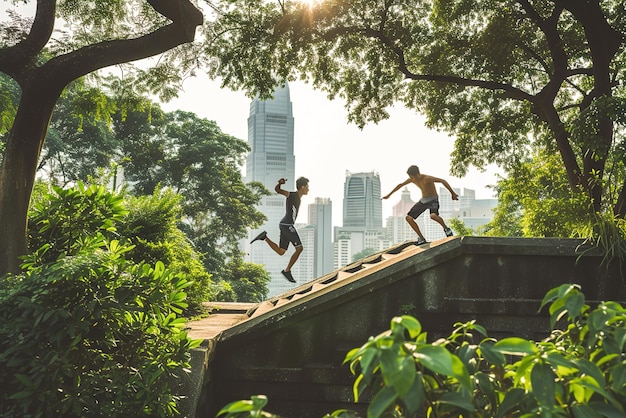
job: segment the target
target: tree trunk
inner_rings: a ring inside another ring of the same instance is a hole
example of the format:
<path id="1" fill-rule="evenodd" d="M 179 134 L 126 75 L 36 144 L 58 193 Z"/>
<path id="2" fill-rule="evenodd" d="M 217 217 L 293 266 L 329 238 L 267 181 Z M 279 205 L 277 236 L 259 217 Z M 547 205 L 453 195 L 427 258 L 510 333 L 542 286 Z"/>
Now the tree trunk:
<path id="1" fill-rule="evenodd" d="M 564 7 L 571 11 L 577 20 L 582 24 L 586 37 L 593 64 L 593 99 L 612 98 L 613 83 L 611 79 L 611 65 L 616 55 L 623 46 L 624 41 L 620 32 L 609 25 L 598 1 L 575 0 L 564 3 Z M 592 201 L 594 213 L 602 210 L 602 201 L 603 189 L 601 180 L 604 175 L 605 165 L 613 142 L 614 128 L 613 120 L 604 115 L 600 115 L 597 124 L 597 142 L 594 148 L 583 156 L 584 174 L 587 178 L 588 192 Z M 599 182 L 593 179 L 598 176 Z M 619 196 L 624 196 L 622 190 Z"/>
<path id="2" fill-rule="evenodd" d="M 26 234 L 28 209 L 35 178 L 38 161 L 54 106 L 61 92 L 43 91 L 34 82 L 31 87 L 24 89 L 17 114 L 12 128 L 9 135 L 0 173 L 0 276 L 7 273 L 18 273 L 20 269 L 20 261 L 19 257 L 27 253 L 27 239 Z"/>

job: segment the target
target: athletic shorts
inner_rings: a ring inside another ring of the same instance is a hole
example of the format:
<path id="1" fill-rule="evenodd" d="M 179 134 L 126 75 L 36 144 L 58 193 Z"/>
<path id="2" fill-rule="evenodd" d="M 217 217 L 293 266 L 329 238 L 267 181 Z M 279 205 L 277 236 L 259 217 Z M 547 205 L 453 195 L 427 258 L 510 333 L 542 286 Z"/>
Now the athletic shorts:
<path id="1" fill-rule="evenodd" d="M 301 240 L 295 227 L 293 224 L 283 224 L 279 224 L 280 234 L 279 247 L 283 249 L 288 249 L 289 243 L 293 243 L 294 247 L 302 246 Z"/>
<path id="2" fill-rule="evenodd" d="M 440 205 L 437 197 L 432 197 L 424 199 L 420 199 L 410 210 L 407 215 L 412 217 L 414 219 L 420 215 L 427 209 L 429 209 L 431 214 L 439 214 L 439 209 Z"/>

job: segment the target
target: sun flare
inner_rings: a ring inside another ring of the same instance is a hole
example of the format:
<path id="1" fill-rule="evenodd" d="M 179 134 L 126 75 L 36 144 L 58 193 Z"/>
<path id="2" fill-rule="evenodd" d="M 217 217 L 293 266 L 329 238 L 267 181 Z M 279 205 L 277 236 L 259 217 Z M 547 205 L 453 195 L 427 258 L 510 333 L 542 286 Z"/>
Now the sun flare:
<path id="1" fill-rule="evenodd" d="M 321 2 L 323 0 L 298 0 L 298 2 L 302 4 L 311 8 L 315 6 Z"/>

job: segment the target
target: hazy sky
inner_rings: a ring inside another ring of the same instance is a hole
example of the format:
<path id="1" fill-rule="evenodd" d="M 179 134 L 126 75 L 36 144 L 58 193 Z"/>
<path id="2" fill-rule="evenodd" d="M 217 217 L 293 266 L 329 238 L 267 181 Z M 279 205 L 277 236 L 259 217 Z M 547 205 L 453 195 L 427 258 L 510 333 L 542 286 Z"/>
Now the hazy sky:
<path id="1" fill-rule="evenodd" d="M 474 169 L 463 179 L 450 176 L 450 157 L 455 139 L 446 134 L 426 129 L 423 117 L 399 105 L 391 109 L 389 119 L 378 124 L 369 124 L 361 131 L 356 125 L 348 123 L 344 102 L 339 99 L 329 100 L 323 92 L 316 91 L 309 85 L 302 82 L 293 82 L 289 84 L 294 117 L 294 143 L 296 162 L 296 177 L 304 176 L 310 179 L 310 191 L 303 201 L 304 206 L 312 203 L 315 197 L 329 197 L 333 205 L 333 225 L 341 225 L 343 190 L 346 170 L 354 173 L 375 171 L 380 174 L 382 194 L 386 194 L 407 178 L 406 169 L 413 164 L 418 165 L 423 173 L 446 179 L 452 187 L 474 189 L 478 199 L 494 198 L 493 191 L 486 186 L 496 184 L 495 167 L 484 173 Z M 223 132 L 247 141 L 247 121 L 251 99 L 243 93 L 220 88 L 219 83 L 201 75 L 185 81 L 183 93 L 175 100 L 162 106 L 168 111 L 179 109 L 191 111 L 202 117 L 215 121 Z M 388 200 L 383 201 L 383 214 L 385 218 L 391 214 L 392 207 L 400 197 L 400 191 Z M 409 187 L 413 200 L 418 200 L 421 196 L 418 189 Z M 306 211 L 302 211 L 298 221 L 305 222 Z"/>

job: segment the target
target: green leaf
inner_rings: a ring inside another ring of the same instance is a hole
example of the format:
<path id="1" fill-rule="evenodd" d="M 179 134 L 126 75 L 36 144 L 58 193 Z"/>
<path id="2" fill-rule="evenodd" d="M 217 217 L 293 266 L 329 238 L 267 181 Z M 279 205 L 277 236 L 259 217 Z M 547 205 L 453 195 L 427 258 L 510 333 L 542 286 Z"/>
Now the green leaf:
<path id="1" fill-rule="evenodd" d="M 574 361 L 574 362 L 579 369 L 581 375 L 585 375 L 591 377 L 596 382 L 598 386 L 605 387 L 606 383 L 604 375 L 601 369 L 594 363 L 584 358 L 581 358 Z"/>
<path id="2" fill-rule="evenodd" d="M 555 404 L 555 390 L 556 392 L 555 376 L 550 366 L 545 363 L 541 362 L 535 364 L 531 372 L 531 376 L 532 392 L 538 402 L 542 406 L 542 410 L 549 411 L 551 412 Z"/>
<path id="3" fill-rule="evenodd" d="M 377 418 L 381 417 L 386 410 L 390 407 L 397 398 L 397 395 L 394 389 L 390 387 L 383 387 L 374 397 L 370 403 L 367 412 L 367 418 Z"/>
<path id="4" fill-rule="evenodd" d="M 361 373 L 369 380 L 372 374 L 374 369 L 377 365 L 377 362 L 379 354 L 379 350 L 373 347 L 371 347 L 364 350 L 361 355 L 360 359 L 361 369 Z"/>
<path id="5" fill-rule="evenodd" d="M 561 352 L 555 351 L 550 351 L 546 356 L 545 361 L 551 365 L 555 368 L 560 367 L 559 371 L 559 375 L 568 374 L 572 374 L 578 371 L 578 368 L 574 362 L 566 358 Z"/>
<path id="6" fill-rule="evenodd" d="M 535 344 L 527 340 L 517 337 L 510 337 L 499 341 L 494 344 L 493 349 L 503 354 L 523 356 L 525 355 L 536 354 L 538 350 Z"/>
<path id="7" fill-rule="evenodd" d="M 617 408 L 612 405 L 604 403 L 597 402 L 593 402 L 588 405 L 601 416 L 607 418 L 622 418 L 625 416 L 623 407 Z"/>
<path id="8" fill-rule="evenodd" d="M 611 388 L 616 392 L 618 392 L 626 387 L 626 365 L 622 363 L 615 366 L 610 370 L 611 382 Z"/>
<path id="9" fill-rule="evenodd" d="M 570 406 L 570 408 L 575 418 L 602 418 L 593 408 L 587 405 L 575 404 Z"/>
<path id="10" fill-rule="evenodd" d="M 413 416 L 423 406 L 425 399 L 425 390 L 422 378 L 422 372 L 417 372 L 412 385 L 408 392 L 401 398 L 406 406 L 407 410 L 407 416 Z"/>
<path id="11" fill-rule="evenodd" d="M 458 392 L 447 392 L 443 393 L 438 402 L 446 404 L 453 405 L 469 412 L 473 412 L 475 409 L 468 391 L 462 391 Z"/>
<path id="12" fill-rule="evenodd" d="M 504 354 L 497 350 L 494 350 L 494 342 L 490 341 L 486 341 L 479 344 L 480 352 L 485 359 L 490 363 L 496 366 L 504 367 L 506 360 Z"/>
<path id="13" fill-rule="evenodd" d="M 411 357 L 405 356 L 398 356 L 397 353 L 390 350 L 382 350 L 380 358 L 381 372 L 386 385 L 394 388 L 399 397 L 403 397 L 409 390 L 413 384 L 416 374 L 415 363 Z"/>
<path id="14" fill-rule="evenodd" d="M 520 388 L 511 388 L 506 394 L 497 411 L 496 418 L 500 418 L 504 417 L 507 413 L 520 405 L 524 399 L 526 394 L 525 390 Z"/>
<path id="15" fill-rule="evenodd" d="M 615 407 L 619 409 L 624 414 L 624 406 L 620 404 L 617 400 L 602 387 L 600 387 L 595 379 L 590 376 L 584 376 L 577 382 L 582 386 L 592 390 L 597 393 L 603 397 L 608 401 Z"/>
<path id="16" fill-rule="evenodd" d="M 417 348 L 414 355 L 425 367 L 436 373 L 442 374 L 446 376 L 457 378 L 462 386 L 468 389 L 471 388 L 471 381 L 467 370 L 460 359 L 456 356 L 451 354 L 447 349 L 441 346 L 425 345 Z"/>
<path id="17" fill-rule="evenodd" d="M 497 397 L 496 393 L 494 389 L 495 385 L 491 380 L 488 374 L 481 372 L 477 372 L 474 376 L 479 389 L 483 392 L 494 410 L 497 405 Z"/>
<path id="18" fill-rule="evenodd" d="M 408 315 L 404 315 L 400 317 L 395 317 L 392 319 L 391 328 L 393 329 L 396 324 L 400 325 L 407 330 L 411 339 L 415 338 L 420 334 L 422 329 L 421 324 L 417 319 Z"/>

